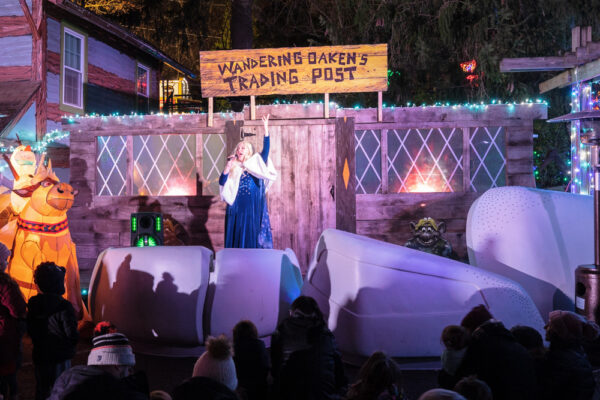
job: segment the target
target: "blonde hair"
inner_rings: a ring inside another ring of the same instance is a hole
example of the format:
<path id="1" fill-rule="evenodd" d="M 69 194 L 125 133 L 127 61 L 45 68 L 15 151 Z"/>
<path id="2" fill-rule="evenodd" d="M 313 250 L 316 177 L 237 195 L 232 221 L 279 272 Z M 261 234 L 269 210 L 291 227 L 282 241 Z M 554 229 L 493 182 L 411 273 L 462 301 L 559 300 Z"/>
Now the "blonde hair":
<path id="1" fill-rule="evenodd" d="M 234 156 L 236 152 L 237 154 L 237 150 L 242 146 L 246 147 L 249 151 L 249 153 L 248 157 L 252 156 L 254 154 L 254 150 L 252 145 L 250 142 L 244 141 L 240 141 L 236 146 L 234 153 Z"/>

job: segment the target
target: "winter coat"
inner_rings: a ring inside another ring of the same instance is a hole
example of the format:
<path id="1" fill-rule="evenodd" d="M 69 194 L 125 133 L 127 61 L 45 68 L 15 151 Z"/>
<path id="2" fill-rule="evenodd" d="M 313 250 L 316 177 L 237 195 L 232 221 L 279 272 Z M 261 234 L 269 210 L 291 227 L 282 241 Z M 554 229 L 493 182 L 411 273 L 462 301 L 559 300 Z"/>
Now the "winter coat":
<path id="1" fill-rule="evenodd" d="M 26 310 L 26 304 L 17 283 L 6 273 L 0 272 L 0 375 L 4 375 L 12 373 L 16 370 L 16 359 L 20 350 L 20 345 L 22 334 L 19 320 L 25 318 Z"/>
<path id="2" fill-rule="evenodd" d="M 137 374 L 129 376 L 125 378 L 119 379 L 98 367 L 94 366 L 79 365 L 71 368 L 59 376 L 55 383 L 50 395 L 47 400 L 74 400 L 78 399 L 95 400 L 115 399 L 116 400 L 148 400 L 148 386 L 146 377 L 142 374 Z"/>
<path id="3" fill-rule="evenodd" d="M 267 378 L 270 367 L 270 360 L 263 341 L 259 339 L 249 339 L 234 343 L 234 358 L 238 382 L 238 386 L 237 390 L 242 393 L 245 399 L 250 400 L 262 400 L 267 398 L 268 388 Z"/>
<path id="4" fill-rule="evenodd" d="M 472 338 L 464 358 L 456 374 L 459 379 L 474 374 L 480 379 L 486 382 L 492 390 L 494 400 L 529 400 L 537 398 L 537 382 L 533 358 L 525 348 L 519 344 L 501 322 L 491 320 L 478 327 L 473 333 Z"/>
<path id="5" fill-rule="evenodd" d="M 279 393 L 281 399 L 304 399 L 308 400 L 317 399 L 333 399 L 337 397 L 339 392 L 343 392 L 347 384 L 340 355 L 333 335 L 326 326 L 324 322 L 318 318 L 294 317 L 289 317 L 281 323 L 272 337 L 271 345 L 272 367 L 272 374 L 275 382 L 275 391 Z"/>
<path id="6" fill-rule="evenodd" d="M 29 299 L 28 305 L 29 311 L 27 317 L 27 329 L 33 343 L 33 361 L 37 364 L 52 364 L 70 360 L 75 355 L 76 345 L 78 340 L 77 321 L 74 309 L 70 302 L 55 294 L 39 294 Z"/>
<path id="7" fill-rule="evenodd" d="M 585 400 L 591 399 L 595 388 L 595 382 L 592 367 L 582 347 L 576 343 L 572 343 L 568 344 L 557 341 L 553 341 L 544 359 L 542 389 L 544 392 L 542 398 L 551 400 L 556 399 Z"/>

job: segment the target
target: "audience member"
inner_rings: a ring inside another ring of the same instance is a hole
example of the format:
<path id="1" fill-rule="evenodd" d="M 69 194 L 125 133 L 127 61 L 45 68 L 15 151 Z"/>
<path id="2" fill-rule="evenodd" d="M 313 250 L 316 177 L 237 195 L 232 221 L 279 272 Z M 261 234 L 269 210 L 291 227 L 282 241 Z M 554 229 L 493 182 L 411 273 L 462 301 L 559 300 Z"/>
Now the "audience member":
<path id="1" fill-rule="evenodd" d="M 341 357 L 337 349 L 335 338 L 325 323 L 323 315 L 314 299 L 306 296 L 299 296 L 291 305 L 290 316 L 281 323 L 273 334 L 271 343 L 272 373 L 274 380 L 274 390 L 281 398 L 290 400 L 299 399 L 328 399 L 333 398 L 343 393 L 347 384 L 343 369 Z"/>
<path id="2" fill-rule="evenodd" d="M 437 388 L 439 389 L 432 389 L 427 391 L 420 396 L 418 400 L 467 400 L 463 396 L 453 391 L 445 389 Z"/>
<path id="3" fill-rule="evenodd" d="M 258 338 L 257 327 L 250 321 L 244 320 L 237 323 L 233 330 L 234 354 L 234 359 L 238 382 L 238 393 L 244 400 L 263 400 L 267 398 L 268 390 L 268 384 L 267 380 L 270 367 L 270 360 L 263 341 Z"/>
<path id="4" fill-rule="evenodd" d="M 395 400 L 403 398 L 402 383 L 401 373 L 396 363 L 383 352 L 374 352 L 363 365 L 360 370 L 356 381 L 350 388 L 346 396 L 347 400 Z"/>
<path id="5" fill-rule="evenodd" d="M 26 311 L 26 303 L 17 283 L 5 272 L 7 267 L 7 260 L 10 255 L 10 250 L 4 245 L 0 243 L 0 395 L 6 400 L 16 399 L 18 394 L 16 374 L 20 363 L 21 353 L 21 342 Z"/>
<path id="6" fill-rule="evenodd" d="M 223 384 L 233 391 L 237 388 L 238 383 L 236 375 L 236 370 L 232 355 L 232 350 L 229 341 L 225 335 L 221 335 L 218 337 L 209 337 L 207 341 L 206 350 L 198 359 L 194 365 L 192 377 L 198 377 L 200 376 L 212 379 Z"/>
<path id="7" fill-rule="evenodd" d="M 172 400 L 172 398 L 167 392 L 160 390 L 155 390 L 151 392 L 150 393 L 149 400 Z"/>
<path id="8" fill-rule="evenodd" d="M 469 334 L 465 327 L 454 325 L 450 325 L 444 328 L 441 337 L 441 341 L 444 345 L 444 349 L 441 356 L 441 360 L 442 368 L 439 373 L 438 380 L 439 386 L 443 388 L 450 389 L 454 386 L 459 379 L 455 374 L 466 352 L 469 339 Z"/>
<path id="9" fill-rule="evenodd" d="M 583 346 L 589 361 L 592 366 L 594 370 L 600 369 L 600 336 L 593 340 L 587 340 L 584 338 L 583 342 Z M 600 303 L 593 309 L 594 320 L 597 325 L 600 325 Z"/>
<path id="10" fill-rule="evenodd" d="M 474 376 L 470 376 L 460 380 L 455 386 L 453 390 L 460 394 L 468 400 L 493 400 L 492 392 L 489 386 L 483 381 L 478 379 Z"/>
<path id="11" fill-rule="evenodd" d="M 135 357 L 126 336 L 119 333 L 108 333 L 95 336 L 92 341 L 93 347 L 89 354 L 87 364 L 73 367 L 63 373 L 56 381 L 48 400 L 72 400 L 79 399 L 94 400 L 98 399 L 137 400 L 148 399 L 149 388 L 144 373 L 133 373 L 133 368 L 135 364 Z"/>
<path id="12" fill-rule="evenodd" d="M 524 347 L 520 345 L 500 321 L 496 321 L 483 304 L 473 308 L 464 318 L 461 323 L 471 334 L 471 339 L 463 360 L 457 371 L 457 377 L 464 377 L 475 375 L 488 384 L 492 391 L 494 400 L 525 400 L 535 399 L 537 395 L 537 382 L 535 374 L 533 359 Z"/>
<path id="13" fill-rule="evenodd" d="M 222 383 L 210 378 L 200 376 L 196 377 L 193 377 L 185 381 L 174 389 L 173 394 L 173 400 L 239 400 L 235 392 Z"/>
<path id="14" fill-rule="evenodd" d="M 532 357 L 534 362 L 534 365 L 538 387 L 538 396 L 541 392 L 541 384 L 543 379 L 545 358 L 546 351 L 541 334 L 534 328 L 527 326 L 516 325 L 510 331 L 516 341 L 524 347 Z"/>
<path id="15" fill-rule="evenodd" d="M 549 313 L 549 320 L 546 326 L 546 339 L 551 343 L 545 358 L 545 364 L 544 379 L 542 383 L 543 393 L 542 398 L 551 400 L 556 399 L 586 400 L 592 397 L 595 387 L 595 383 L 591 366 L 582 347 L 583 339 L 592 340 L 598 337 L 600 330 L 596 324 L 588 321 L 583 317 L 568 311 L 555 310 Z"/>
<path id="16" fill-rule="evenodd" d="M 37 267 L 34 274 L 34 281 L 38 288 L 40 293 L 30 298 L 28 304 L 27 329 L 33 343 L 33 360 L 35 369 L 36 385 L 36 400 L 44 400 L 48 397 L 56 379 L 71 366 L 71 360 L 75 354 L 76 346 L 78 340 L 77 321 L 74 309 L 70 302 L 61 297 L 65 292 L 64 282 L 66 269 L 51 262 L 44 262 Z"/>

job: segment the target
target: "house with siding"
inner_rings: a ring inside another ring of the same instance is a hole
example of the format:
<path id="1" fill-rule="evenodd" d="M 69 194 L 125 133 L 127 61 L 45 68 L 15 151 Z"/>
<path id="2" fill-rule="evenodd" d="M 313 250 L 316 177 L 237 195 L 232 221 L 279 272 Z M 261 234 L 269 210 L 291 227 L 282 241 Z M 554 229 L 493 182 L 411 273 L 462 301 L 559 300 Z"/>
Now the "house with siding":
<path id="1" fill-rule="evenodd" d="M 129 113 L 147 113 L 159 110 L 159 90 L 161 75 L 174 70 L 185 76 L 194 76 L 192 72 L 151 45 L 120 26 L 105 19 L 68 0 L 0 0 L 0 140 L 6 143 L 19 136 L 21 140 L 33 142 L 39 140 L 48 132 L 61 129 L 61 119 L 66 115 Z M 50 156 L 58 166 L 68 167 L 68 152 L 55 150 L 54 156 Z M 68 145 L 68 140 L 62 143 L 65 150 Z"/>

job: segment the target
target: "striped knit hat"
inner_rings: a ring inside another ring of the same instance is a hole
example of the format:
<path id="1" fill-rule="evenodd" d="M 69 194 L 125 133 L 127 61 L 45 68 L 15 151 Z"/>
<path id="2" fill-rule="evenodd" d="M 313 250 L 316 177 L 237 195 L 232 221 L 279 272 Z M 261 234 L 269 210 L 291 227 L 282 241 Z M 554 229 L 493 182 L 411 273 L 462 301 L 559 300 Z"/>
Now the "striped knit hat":
<path id="1" fill-rule="evenodd" d="M 114 365 L 135 366 L 135 358 L 132 349 L 126 336 L 120 333 L 109 333 L 107 334 L 97 336 L 92 339 L 93 347 L 88 357 L 88 365 Z"/>

